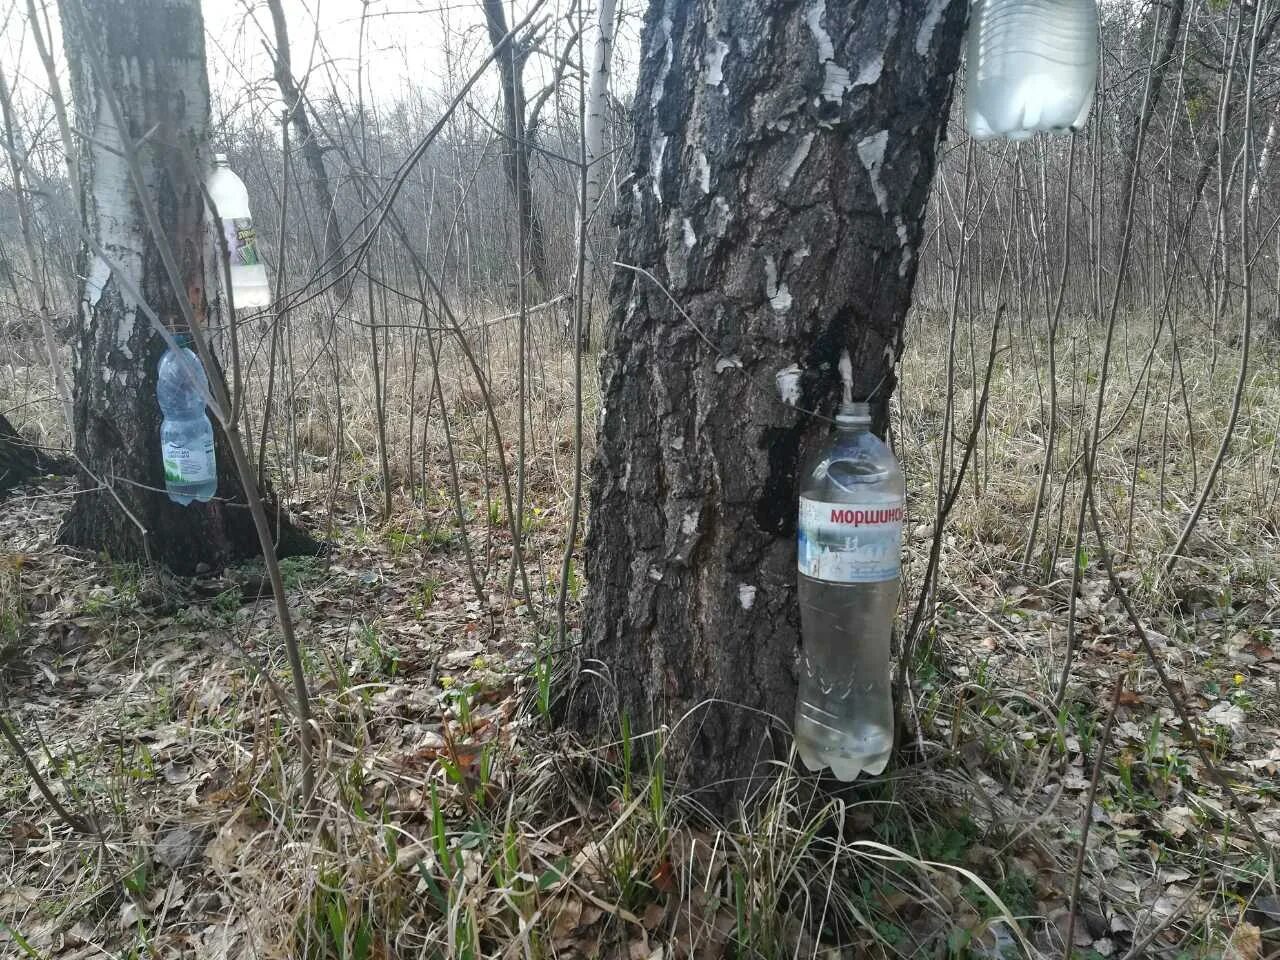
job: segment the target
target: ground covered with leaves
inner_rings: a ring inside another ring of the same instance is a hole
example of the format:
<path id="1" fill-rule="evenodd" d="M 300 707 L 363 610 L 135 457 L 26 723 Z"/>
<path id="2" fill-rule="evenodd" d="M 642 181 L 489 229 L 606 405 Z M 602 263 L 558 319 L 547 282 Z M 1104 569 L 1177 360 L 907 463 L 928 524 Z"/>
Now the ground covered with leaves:
<path id="1" fill-rule="evenodd" d="M 635 731 L 588 745 L 567 740 L 550 721 L 568 681 L 552 621 L 566 510 L 562 424 L 532 439 L 524 546 L 536 605 L 509 589 L 512 538 L 483 463 L 483 414 L 457 432 L 476 446 L 462 451 L 466 544 L 448 490 L 418 488 L 379 520 L 376 470 L 356 454 L 330 506 L 325 443 L 299 456 L 315 480 L 293 485 L 289 507 L 331 545 L 323 558 L 285 561 L 286 588 L 312 688 L 318 744 L 315 801 L 301 803 L 298 728 L 269 585 L 255 564 L 188 581 L 57 547 L 57 526 L 75 490 L 52 477 L 18 489 L 0 511 L 0 690 L 14 739 L 75 824 L 58 815 L 10 745 L 0 751 L 0 954 L 31 957 L 367 958 L 390 957 L 1045 957 L 1257 960 L 1280 952 L 1280 903 L 1273 885 L 1280 825 L 1280 588 L 1276 580 L 1275 426 L 1280 379 L 1264 372 L 1190 561 L 1168 578 L 1157 571 L 1198 481 L 1194 431 L 1202 459 L 1219 422 L 1126 428 L 1098 461 L 1097 503 L 1110 548 L 1071 543 L 1080 474 L 1044 515 L 1059 531 L 1028 566 L 1023 559 L 1044 405 L 1014 357 L 1000 368 L 971 474 L 940 542 L 938 582 L 912 668 L 901 757 L 883 778 L 850 786 L 816 780 L 791 763 L 733 824 L 714 823 L 665 780 L 659 735 Z M 934 537 L 930 499 L 938 475 L 939 367 L 925 356 L 908 355 L 895 434 L 911 492 L 904 609 L 909 619 Z M 979 376 L 957 378 L 960 439 Z M 585 586 L 573 566 L 566 587 L 571 615 Z M 1079 432 L 1063 428 L 1061 463 L 1078 451 Z M 1084 419 L 1084 398 L 1061 411 L 1064 421 Z M 465 559 L 470 550 L 482 589 L 477 593 Z"/>

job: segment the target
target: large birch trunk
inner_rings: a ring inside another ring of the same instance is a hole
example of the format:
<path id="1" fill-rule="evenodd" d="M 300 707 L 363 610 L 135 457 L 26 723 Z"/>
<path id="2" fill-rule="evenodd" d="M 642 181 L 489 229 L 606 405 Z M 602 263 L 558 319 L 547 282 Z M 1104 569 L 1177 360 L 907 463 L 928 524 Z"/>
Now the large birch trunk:
<path id="1" fill-rule="evenodd" d="M 82 132 L 78 190 L 86 227 L 106 256 L 84 250 L 78 330 L 75 340 L 74 402 L 75 446 L 83 487 L 64 523 L 61 538 L 67 544 L 106 553 L 116 560 L 161 562 L 177 573 L 189 574 L 259 553 L 259 544 L 227 441 L 214 417 L 219 488 L 212 502 L 181 507 L 167 498 L 159 444 L 161 413 L 156 398 L 157 367 L 166 345 L 119 280 L 123 271 L 160 317 L 176 326 L 182 322 L 177 297 L 187 297 L 198 319 L 209 324 L 218 288 L 200 183 L 206 169 L 209 103 L 199 0 L 59 0 L 78 131 Z M 122 152 L 126 141 L 112 119 L 105 93 L 109 89 L 117 99 L 150 192 L 181 271 L 185 289 L 174 290 L 163 267 L 156 238 L 148 231 Z M 280 555 L 314 550 L 316 545 L 280 517 Z M 101 61 L 106 83 L 101 85 L 91 70 L 91 52 Z"/>
<path id="2" fill-rule="evenodd" d="M 622 193 L 620 260 L 652 274 L 620 268 L 614 276 L 586 551 L 589 589 L 584 628 L 584 667 L 569 710 L 571 724 L 592 735 L 615 727 L 624 714 L 636 732 L 666 724 L 664 767 L 716 808 L 738 798 L 765 772 L 761 764 L 786 755 L 795 694 L 798 618 L 794 545 L 797 473 L 802 457 L 828 434 L 828 424 L 804 410 L 832 411 L 842 384 L 836 368 L 846 350 L 852 361 L 854 398 L 872 398 L 879 428 L 885 427 L 937 150 L 949 107 L 965 17 L 963 0 L 900 5 L 870 0 L 815 0 L 801 4 L 659 0 L 650 7 L 644 31 L 630 182 Z"/>

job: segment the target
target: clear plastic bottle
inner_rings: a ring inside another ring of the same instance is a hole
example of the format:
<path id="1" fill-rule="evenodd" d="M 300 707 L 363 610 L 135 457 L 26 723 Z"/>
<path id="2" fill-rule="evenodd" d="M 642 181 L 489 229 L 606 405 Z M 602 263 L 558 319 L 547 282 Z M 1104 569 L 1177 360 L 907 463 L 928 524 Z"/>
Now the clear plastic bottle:
<path id="1" fill-rule="evenodd" d="M 271 297 L 266 270 L 259 257 L 256 236 L 249 207 L 248 193 L 243 182 L 229 167 L 226 154 L 215 154 L 215 168 L 205 184 L 220 217 L 230 259 L 230 268 L 234 302 L 236 309 L 264 307 L 270 304 Z"/>
<path id="2" fill-rule="evenodd" d="M 1094 97 L 1098 64 L 1098 10 L 1096 0 L 973 0 L 968 30 L 966 62 L 965 120 L 971 135 L 980 140 L 1003 137 L 1015 140 L 1027 139 L 1037 130 L 1081 129 L 1087 120 Z"/>
<path id="3" fill-rule="evenodd" d="M 875 775 L 885 770 L 893 745 L 893 714 L 890 671 L 890 640 L 899 597 L 900 563 L 905 481 L 890 448 L 870 431 L 871 419 L 867 403 L 844 403 L 837 418 L 837 431 L 830 445 L 808 464 L 801 481 L 798 534 L 798 563 L 803 649 L 795 733 L 797 750 L 807 768 L 816 771 L 828 766 L 839 780 L 851 781 L 862 771 Z"/>
<path id="4" fill-rule="evenodd" d="M 160 360 L 157 383 L 157 399 L 164 415 L 161 426 L 161 445 L 166 487 L 170 499 L 185 506 L 193 501 L 206 502 L 212 498 L 217 489 L 217 470 L 212 426 L 205 411 L 205 401 L 201 388 L 207 389 L 207 376 L 198 358 L 180 337 L 181 350 L 168 349 Z"/>

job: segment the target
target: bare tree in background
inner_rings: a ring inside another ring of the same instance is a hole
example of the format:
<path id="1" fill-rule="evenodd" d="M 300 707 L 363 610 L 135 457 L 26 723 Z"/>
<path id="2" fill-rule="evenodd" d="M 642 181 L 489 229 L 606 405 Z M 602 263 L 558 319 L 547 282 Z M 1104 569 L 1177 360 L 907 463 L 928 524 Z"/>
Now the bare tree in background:
<path id="1" fill-rule="evenodd" d="M 597 33 L 593 46 L 583 130 L 585 162 L 587 166 L 583 218 L 590 222 L 595 217 L 610 169 L 607 159 L 605 138 L 609 104 L 609 88 L 614 40 L 616 13 L 616 0 L 601 0 L 597 14 Z M 585 322 L 582 337 L 585 346 L 589 346 L 591 339 L 590 311 L 585 313 Z M 600 265 L 589 249 L 583 249 L 579 255 L 597 272 Z M 585 247 L 590 247 L 589 235 L 584 230 L 583 241 Z"/>
<path id="2" fill-rule="evenodd" d="M 531 171 L 531 136 L 529 115 L 523 76 L 528 54 L 527 46 L 513 41 L 500 50 L 509 32 L 501 0 L 484 0 L 483 6 L 490 40 L 498 54 L 496 60 L 500 76 L 503 102 L 505 143 L 502 156 L 503 171 L 515 201 L 528 258 L 535 278 L 544 295 L 550 296 L 551 287 L 547 261 L 545 233 L 534 202 Z"/>
<path id="3" fill-rule="evenodd" d="M 584 668 L 570 713 L 573 725 L 590 734 L 627 718 L 634 731 L 667 725 L 664 767 L 715 803 L 739 795 L 761 764 L 783 753 L 788 738 L 772 738 L 776 716 L 789 723 L 796 689 L 797 622 L 795 548 L 797 473 L 803 456 L 828 435 L 829 423 L 807 410 L 832 411 L 840 393 L 839 360 L 851 357 L 854 399 L 872 399 L 876 426 L 885 429 L 904 317 L 909 307 L 938 142 L 947 116 L 965 19 L 965 4 L 954 0 L 900 9 L 865 0 L 783 7 L 761 0 L 731 4 L 669 0 L 652 4 L 645 24 L 630 187 L 622 191 L 621 267 L 613 281 L 587 544 L 589 591 L 584 622 Z"/>
<path id="4" fill-rule="evenodd" d="M 121 271 L 160 317 L 177 327 L 183 314 L 177 296 L 187 297 L 197 318 L 207 323 L 213 315 L 209 285 L 214 281 L 201 185 L 209 123 L 209 95 L 199 0 L 63 0 L 59 3 L 77 125 L 83 136 L 77 185 L 88 233 L 96 243 L 83 253 L 74 381 L 75 452 L 83 468 L 82 489 L 61 530 L 64 543 L 107 553 L 116 560 L 156 560 L 183 574 L 259 553 L 259 542 L 226 438 L 215 422 L 218 486 L 214 501 L 182 507 L 167 499 L 159 447 L 161 413 L 156 398 L 157 366 L 166 346 L 121 281 Z M 165 236 L 158 239 L 148 228 L 123 157 L 126 143 L 135 144 L 144 178 L 154 197 Z M 314 544 L 285 522 L 278 525 L 281 555 L 314 550 Z M 167 278 L 158 245 L 164 241 L 174 253 L 186 288 L 178 292 Z M 107 97 L 115 97 L 127 128 L 121 130 L 113 120 Z M 90 68 L 95 59 L 101 66 L 101 77 Z"/>
<path id="5" fill-rule="evenodd" d="M 307 167 L 318 212 L 324 219 L 324 261 L 339 300 L 345 300 L 349 292 L 350 281 L 344 268 L 341 226 L 320 144 L 312 128 L 306 103 L 293 75 L 291 51 L 286 20 L 280 0 L 267 0 L 275 36 L 275 48 L 272 52 L 274 77 L 284 102 L 288 121 L 293 127 L 297 147 Z"/>

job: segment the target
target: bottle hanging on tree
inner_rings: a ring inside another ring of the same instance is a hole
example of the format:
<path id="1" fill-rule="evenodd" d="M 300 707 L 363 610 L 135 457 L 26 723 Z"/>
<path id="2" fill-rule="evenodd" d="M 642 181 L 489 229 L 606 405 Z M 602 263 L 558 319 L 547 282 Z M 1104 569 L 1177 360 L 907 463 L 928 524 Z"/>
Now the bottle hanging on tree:
<path id="1" fill-rule="evenodd" d="M 974 138 L 981 140 L 1003 137 L 1014 140 L 1028 139 L 1035 131 L 1079 130 L 1085 125 L 1093 102 L 1099 57 L 1097 0 L 973 0 L 967 38 L 965 108 L 967 129 Z"/>
<path id="2" fill-rule="evenodd" d="M 801 477 L 798 534 L 798 566 L 803 652 L 795 731 L 796 748 L 807 768 L 816 771 L 829 766 L 838 780 L 851 781 L 862 771 L 875 775 L 885 770 L 893 745 L 893 713 L 890 670 L 890 642 L 899 596 L 900 560 L 905 487 L 903 475 L 890 448 L 872 432 L 869 405 L 845 401 L 836 419 L 836 433 L 830 444 L 809 463 Z"/>
<path id="3" fill-rule="evenodd" d="M 214 169 L 207 182 L 207 189 L 221 219 L 221 225 L 229 256 L 233 298 L 236 309 L 265 307 L 271 303 L 271 295 L 265 267 L 259 258 L 257 241 L 249 207 L 248 192 L 243 182 L 229 167 L 226 154 L 216 154 Z"/>
<path id="4" fill-rule="evenodd" d="M 160 432 L 162 458 L 167 492 L 170 499 L 184 506 L 194 501 L 207 502 L 214 496 L 217 486 L 217 469 L 212 426 L 205 411 L 205 394 L 208 388 L 207 376 L 199 359 L 190 349 L 187 336 L 178 335 L 179 349 L 168 348 L 160 360 L 157 383 L 157 399 L 164 415 Z"/>

